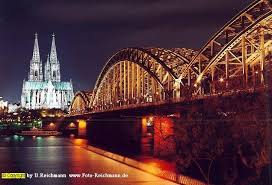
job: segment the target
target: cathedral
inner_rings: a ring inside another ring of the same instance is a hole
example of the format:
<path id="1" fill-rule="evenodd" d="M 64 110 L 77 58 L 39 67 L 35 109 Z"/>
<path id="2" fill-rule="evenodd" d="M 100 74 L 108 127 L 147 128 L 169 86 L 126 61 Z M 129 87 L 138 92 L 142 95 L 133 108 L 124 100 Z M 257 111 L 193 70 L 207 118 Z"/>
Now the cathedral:
<path id="1" fill-rule="evenodd" d="M 43 73 L 43 68 L 42 61 L 40 55 L 39 49 L 38 38 L 37 34 L 35 34 L 34 46 L 32 59 L 30 61 L 30 68 L 28 76 L 28 80 L 24 80 L 23 83 L 21 99 L 21 107 L 28 109 L 58 109 L 67 110 L 71 102 L 74 95 L 73 92 L 73 88 L 71 80 L 68 82 L 61 82 L 60 63 L 58 59 L 55 41 L 55 34 L 52 35 L 52 41 L 50 54 L 47 57 L 46 62 L 44 66 L 44 76 Z"/>

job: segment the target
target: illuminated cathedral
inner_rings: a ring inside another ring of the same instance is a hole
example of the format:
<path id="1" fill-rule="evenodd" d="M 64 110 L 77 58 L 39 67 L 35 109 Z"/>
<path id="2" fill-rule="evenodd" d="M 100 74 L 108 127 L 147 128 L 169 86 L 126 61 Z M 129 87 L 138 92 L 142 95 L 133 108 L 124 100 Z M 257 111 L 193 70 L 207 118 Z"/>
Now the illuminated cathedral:
<path id="1" fill-rule="evenodd" d="M 74 95 L 73 92 L 73 88 L 71 80 L 68 82 L 61 82 L 60 63 L 58 59 L 54 33 L 52 36 L 52 41 L 50 54 L 47 57 L 46 62 L 44 66 L 44 76 L 43 73 L 43 68 L 42 61 L 40 56 L 38 40 L 38 36 L 39 35 L 35 34 L 34 46 L 32 59 L 30 61 L 30 68 L 28 76 L 28 80 L 24 80 L 23 83 L 21 99 L 21 107 L 28 109 L 61 109 L 63 110 L 68 109 Z"/>

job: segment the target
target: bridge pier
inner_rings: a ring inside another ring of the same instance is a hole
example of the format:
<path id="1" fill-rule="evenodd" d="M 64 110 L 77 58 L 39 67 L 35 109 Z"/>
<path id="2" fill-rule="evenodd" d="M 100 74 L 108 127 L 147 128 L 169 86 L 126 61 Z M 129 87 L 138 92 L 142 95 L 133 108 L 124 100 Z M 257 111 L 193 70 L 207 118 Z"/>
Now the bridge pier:
<path id="1" fill-rule="evenodd" d="M 82 119 L 70 118 L 63 120 L 63 121 L 59 129 L 63 134 L 64 136 L 73 137 L 75 136 L 81 138 L 86 138 L 87 136 L 87 123 L 86 119 Z"/>
<path id="2" fill-rule="evenodd" d="M 141 144 L 141 155 L 157 156 L 160 157 L 173 155 L 175 152 L 175 144 L 174 140 L 172 136 L 174 136 L 174 124 L 175 120 L 172 118 L 164 116 L 160 116 L 156 115 L 158 116 L 144 116 L 142 119 L 142 123 Z"/>
<path id="3" fill-rule="evenodd" d="M 99 147 L 110 150 L 110 151 L 119 152 L 129 155 L 156 156 L 160 157 L 165 156 L 169 156 L 175 154 L 175 143 L 173 138 L 174 132 L 174 118 L 163 116 L 149 116 L 127 117 L 122 117 L 119 115 L 115 117 L 113 115 L 112 117 L 103 115 L 102 117 L 91 118 L 86 122 L 83 120 L 79 120 L 79 131 L 80 129 L 80 124 L 86 124 L 86 128 L 85 132 L 90 144 Z M 80 137 L 82 132 L 78 131 Z"/>
<path id="4" fill-rule="evenodd" d="M 169 117 L 164 116 L 162 117 L 155 117 L 154 120 L 154 151 L 153 155 L 157 157 L 163 157 L 167 156 L 167 157 L 171 156 L 175 154 L 175 150 L 174 131 L 174 127 L 175 121 L 173 118 L 169 118 Z"/>
<path id="5" fill-rule="evenodd" d="M 79 119 L 78 121 L 77 119 L 78 130 L 77 135 L 78 133 L 78 136 L 82 138 L 86 138 L 87 136 L 87 121 L 83 119 Z"/>
<path id="6" fill-rule="evenodd" d="M 90 144 L 96 146 L 107 149 L 114 152 L 120 152 L 125 154 L 132 155 L 140 153 L 141 135 L 142 130 L 141 125 L 141 119 L 137 118 L 127 118 L 103 116 L 103 117 L 90 118 L 87 122 L 87 137 Z"/>

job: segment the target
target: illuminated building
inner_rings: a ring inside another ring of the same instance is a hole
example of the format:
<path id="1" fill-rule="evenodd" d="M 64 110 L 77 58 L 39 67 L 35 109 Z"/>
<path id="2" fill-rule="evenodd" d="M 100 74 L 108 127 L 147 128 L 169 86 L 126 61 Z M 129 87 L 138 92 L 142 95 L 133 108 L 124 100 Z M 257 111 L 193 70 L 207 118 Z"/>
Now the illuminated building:
<path id="1" fill-rule="evenodd" d="M 20 107 L 20 104 L 13 103 L 9 103 L 8 106 L 8 113 L 12 113 L 17 111 Z"/>
<path id="2" fill-rule="evenodd" d="M 30 65 L 30 69 L 27 82 L 25 79 L 23 82 L 22 92 L 21 99 L 21 107 L 29 109 L 50 109 L 54 108 L 63 110 L 68 108 L 71 101 L 74 95 L 73 90 L 72 82 L 61 82 L 60 65 L 59 60 L 58 60 L 54 33 L 52 36 L 52 41 L 50 55 L 48 55 L 45 65 L 44 75 L 43 76 L 42 61 L 40 56 L 37 33 L 35 35 L 35 39 L 32 60 L 31 58 Z"/>
<path id="3" fill-rule="evenodd" d="M 3 100 L 1 96 L 0 98 L 0 114 L 7 112 L 8 102 Z"/>

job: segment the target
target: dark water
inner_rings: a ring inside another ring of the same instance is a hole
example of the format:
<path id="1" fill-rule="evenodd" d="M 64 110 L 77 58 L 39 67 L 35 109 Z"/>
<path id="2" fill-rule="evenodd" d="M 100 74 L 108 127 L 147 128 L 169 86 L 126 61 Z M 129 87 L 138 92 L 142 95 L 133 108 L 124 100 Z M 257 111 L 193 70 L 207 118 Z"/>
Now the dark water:
<path id="1" fill-rule="evenodd" d="M 114 184 L 118 185 L 127 184 L 160 185 L 175 184 L 170 182 L 153 176 L 138 170 L 91 152 L 70 143 L 67 138 L 51 137 L 28 137 L 12 136 L 8 137 L 0 136 L 0 172 L 3 173 L 11 172 L 34 173 L 43 173 L 66 174 L 67 178 L 36 178 L 21 180 L 4 180 L 0 178 L 0 184 L 11 185 L 15 184 L 22 185 L 27 185 L 31 184 L 36 185 L 55 185 L 96 184 L 101 185 Z M 105 173 L 126 174 L 129 176 L 125 178 L 85 178 L 87 177 L 72 178 L 68 175 L 73 173 L 87 173 L 91 174 L 98 173 Z"/>

